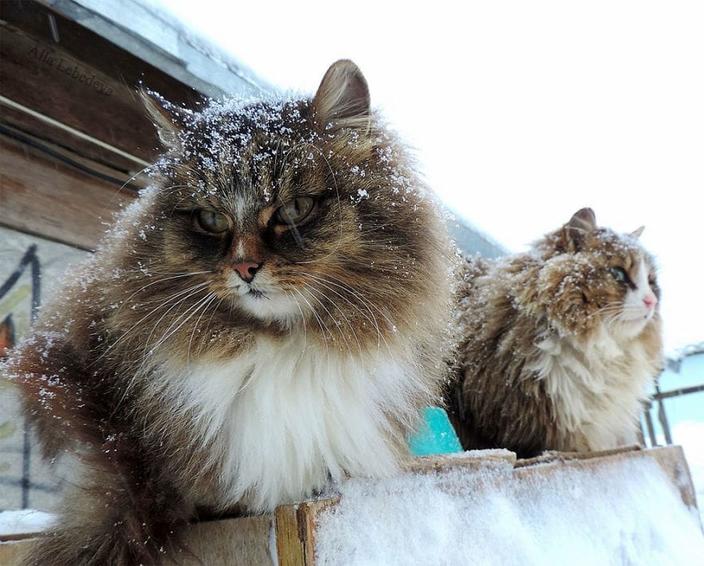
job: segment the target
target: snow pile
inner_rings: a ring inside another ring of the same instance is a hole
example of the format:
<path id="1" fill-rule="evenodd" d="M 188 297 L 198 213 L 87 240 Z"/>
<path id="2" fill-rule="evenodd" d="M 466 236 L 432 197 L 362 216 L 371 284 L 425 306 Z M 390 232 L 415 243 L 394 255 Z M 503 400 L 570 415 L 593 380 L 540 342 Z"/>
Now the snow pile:
<path id="1" fill-rule="evenodd" d="M 320 565 L 425 565 L 494 564 L 498 565 L 629 564 L 700 564 L 704 553 L 704 539 L 695 514 L 685 507 L 670 481 L 653 461 L 639 460 L 612 464 L 599 470 L 558 470 L 543 476 L 512 481 L 510 465 L 480 472 L 457 469 L 433 475 L 410 475 L 385 481 L 351 480 L 341 487 L 342 502 L 320 516 L 316 553 Z"/>
<path id="2" fill-rule="evenodd" d="M 22 510 L 0 511 L 0 535 L 10 535 L 34 533 L 40 532 L 49 528 L 55 519 L 54 515 L 45 512 L 28 509 Z"/>

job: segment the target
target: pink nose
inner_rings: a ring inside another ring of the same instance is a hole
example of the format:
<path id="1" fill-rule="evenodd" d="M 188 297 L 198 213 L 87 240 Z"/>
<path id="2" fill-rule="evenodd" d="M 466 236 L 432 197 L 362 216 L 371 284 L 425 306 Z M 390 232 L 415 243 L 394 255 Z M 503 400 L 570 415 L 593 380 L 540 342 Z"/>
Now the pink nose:
<path id="1" fill-rule="evenodd" d="M 647 294 L 643 299 L 643 301 L 647 308 L 652 308 L 656 305 L 658 301 L 656 296 L 653 294 Z"/>
<path id="2" fill-rule="evenodd" d="M 261 263 L 258 263 L 250 261 L 244 261 L 233 265 L 233 267 L 238 273 L 241 278 L 248 283 L 252 281 L 257 272 L 261 266 Z"/>

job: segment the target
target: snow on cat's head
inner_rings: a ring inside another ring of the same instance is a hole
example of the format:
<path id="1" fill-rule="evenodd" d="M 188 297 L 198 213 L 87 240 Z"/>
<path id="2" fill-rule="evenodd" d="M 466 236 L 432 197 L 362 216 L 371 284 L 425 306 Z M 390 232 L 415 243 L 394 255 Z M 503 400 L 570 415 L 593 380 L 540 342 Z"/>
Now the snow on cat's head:
<path id="1" fill-rule="evenodd" d="M 536 244 L 546 261 L 540 275 L 540 293 L 547 307 L 547 311 L 556 326 L 577 334 L 603 330 L 617 338 L 632 338 L 638 336 L 650 325 L 659 325 L 659 306 L 660 294 L 654 260 L 638 241 L 643 227 L 629 234 L 619 234 L 609 228 L 597 227 L 594 211 L 586 207 L 575 213 L 566 224 Z"/>
<path id="2" fill-rule="evenodd" d="M 444 231 L 433 203 L 418 182 L 405 152 L 370 108 L 369 90 L 361 72 L 351 61 L 338 61 L 328 69 L 314 97 L 211 101 L 198 113 L 178 107 L 149 92 L 142 96 L 167 151 L 155 168 L 157 183 L 138 208 L 125 237 L 154 272 L 175 274 L 192 273 L 193 277 L 172 279 L 170 290 L 182 291 L 187 297 L 184 308 L 207 321 L 212 310 L 228 310 L 255 327 L 287 327 L 306 322 L 309 331 L 337 344 L 377 343 L 386 334 L 415 322 L 419 295 L 433 303 L 433 289 L 445 286 L 447 263 L 443 257 Z M 427 273 L 436 273 L 442 280 L 428 279 Z"/>

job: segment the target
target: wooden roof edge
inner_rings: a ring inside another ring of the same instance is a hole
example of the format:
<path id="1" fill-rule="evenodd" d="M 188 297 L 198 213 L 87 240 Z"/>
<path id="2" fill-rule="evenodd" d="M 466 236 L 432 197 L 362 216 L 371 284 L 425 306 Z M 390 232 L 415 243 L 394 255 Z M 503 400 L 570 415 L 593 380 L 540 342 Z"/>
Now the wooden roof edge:
<path id="1" fill-rule="evenodd" d="M 266 92 L 275 92 L 274 87 L 258 77 L 250 70 L 207 40 L 199 36 L 168 14 L 139 0 L 124 0 L 118 3 L 109 3 L 93 0 L 35 0 L 58 14 L 90 30 L 179 81 L 210 97 L 219 98 L 225 95 L 252 96 Z"/>

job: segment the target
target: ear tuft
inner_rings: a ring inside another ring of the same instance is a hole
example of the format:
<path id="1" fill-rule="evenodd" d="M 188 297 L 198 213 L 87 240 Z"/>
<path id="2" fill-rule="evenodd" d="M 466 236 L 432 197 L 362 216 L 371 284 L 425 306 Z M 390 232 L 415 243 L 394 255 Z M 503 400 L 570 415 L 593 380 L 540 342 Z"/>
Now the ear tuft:
<path id="1" fill-rule="evenodd" d="M 596 219 L 594 211 L 590 208 L 582 208 L 573 215 L 567 224 L 563 227 L 562 234 L 563 246 L 566 250 L 573 251 L 579 251 L 586 235 L 596 229 Z"/>
<path id="2" fill-rule="evenodd" d="M 640 237 L 643 233 L 645 229 L 645 226 L 640 226 L 639 228 L 629 234 L 629 235 L 635 239 L 639 239 Z"/>
<path id="3" fill-rule="evenodd" d="M 165 149 L 174 152 L 181 150 L 181 144 L 179 138 L 179 133 L 181 121 L 178 115 L 178 109 L 157 92 L 144 88 L 140 88 L 138 93 L 147 112 L 148 116 L 157 128 L 157 132 L 160 140 Z"/>
<path id="4" fill-rule="evenodd" d="M 594 211 L 590 208 L 586 207 L 581 209 L 574 214 L 566 226 L 572 229 L 587 233 L 596 229 L 596 219 Z"/>
<path id="5" fill-rule="evenodd" d="M 326 129 L 330 123 L 335 127 L 368 127 L 370 115 L 370 97 L 367 82 L 359 68 L 351 60 L 339 60 L 331 65 L 324 76 L 313 100 L 313 106 L 316 120 L 322 129 Z"/>

